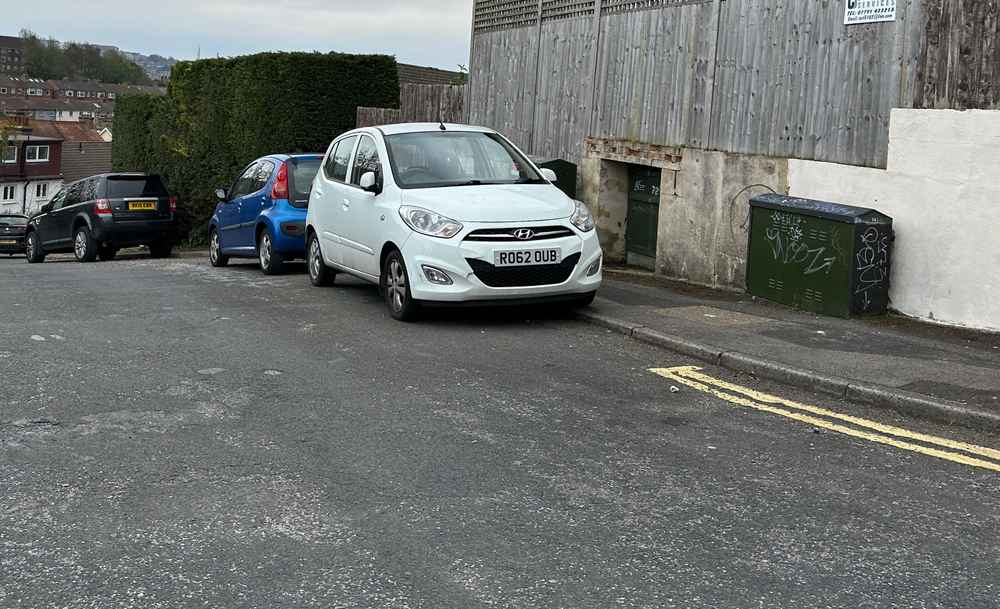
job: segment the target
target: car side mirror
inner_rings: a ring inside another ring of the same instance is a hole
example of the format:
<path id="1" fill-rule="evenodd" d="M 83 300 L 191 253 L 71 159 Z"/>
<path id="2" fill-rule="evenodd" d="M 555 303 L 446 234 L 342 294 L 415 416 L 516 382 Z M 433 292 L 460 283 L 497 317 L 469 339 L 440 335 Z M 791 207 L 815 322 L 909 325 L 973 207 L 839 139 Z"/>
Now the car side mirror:
<path id="1" fill-rule="evenodd" d="M 377 183 L 377 175 L 373 172 L 366 172 L 360 178 L 359 185 L 364 191 L 379 195 L 379 189 Z"/>
<path id="2" fill-rule="evenodd" d="M 546 168 L 541 168 L 540 171 L 542 177 L 546 180 L 553 183 L 557 182 L 558 180 L 556 173 L 552 169 Z"/>
<path id="3" fill-rule="evenodd" d="M 228 195 L 227 190 L 223 188 L 219 188 L 215 190 L 215 195 L 219 200 L 224 202 L 227 201 Z"/>

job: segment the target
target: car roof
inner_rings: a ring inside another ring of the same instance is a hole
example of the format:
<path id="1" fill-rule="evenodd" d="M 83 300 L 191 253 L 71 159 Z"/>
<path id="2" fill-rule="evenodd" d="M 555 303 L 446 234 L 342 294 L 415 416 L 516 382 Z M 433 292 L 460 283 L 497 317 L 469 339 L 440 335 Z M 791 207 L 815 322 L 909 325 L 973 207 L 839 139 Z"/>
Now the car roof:
<path id="1" fill-rule="evenodd" d="M 291 154 L 279 153 L 277 154 L 270 154 L 260 158 L 263 159 L 272 159 L 281 161 L 285 161 L 297 159 L 319 159 L 323 157 L 323 153 L 299 153 Z"/>
<path id="2" fill-rule="evenodd" d="M 385 125 L 370 128 L 381 131 L 385 136 L 409 133 L 428 132 L 435 132 L 441 130 L 441 123 L 434 122 L 432 123 L 408 123 Z M 445 131 L 495 133 L 493 129 L 477 126 L 449 123 L 445 123 Z"/>

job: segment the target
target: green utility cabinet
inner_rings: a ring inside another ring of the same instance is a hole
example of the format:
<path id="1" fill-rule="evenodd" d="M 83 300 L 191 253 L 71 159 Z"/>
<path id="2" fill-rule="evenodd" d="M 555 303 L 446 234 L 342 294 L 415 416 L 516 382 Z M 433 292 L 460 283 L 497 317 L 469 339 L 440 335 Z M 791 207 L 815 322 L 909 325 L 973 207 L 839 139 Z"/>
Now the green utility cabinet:
<path id="1" fill-rule="evenodd" d="M 887 310 L 893 236 L 892 219 L 878 211 L 821 201 L 768 194 L 751 199 L 747 286 L 750 294 L 812 312 L 839 317 L 883 314 Z"/>

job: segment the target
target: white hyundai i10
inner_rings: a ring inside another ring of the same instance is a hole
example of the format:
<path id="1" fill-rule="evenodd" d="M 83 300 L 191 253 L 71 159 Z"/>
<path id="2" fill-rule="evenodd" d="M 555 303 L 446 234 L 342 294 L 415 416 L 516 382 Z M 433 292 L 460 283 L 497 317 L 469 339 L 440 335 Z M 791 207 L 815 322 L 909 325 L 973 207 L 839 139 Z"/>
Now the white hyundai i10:
<path id="1" fill-rule="evenodd" d="M 343 134 L 330 145 L 312 188 L 307 219 L 307 254 L 310 279 L 315 286 L 329 285 L 341 271 L 378 284 L 394 319 L 412 320 L 423 304 L 498 303 L 560 301 L 575 306 L 589 305 L 602 281 L 602 253 L 591 215 L 584 204 L 570 198 L 552 184 L 556 179 L 552 170 L 540 169 L 503 136 L 486 128 L 436 123 L 432 124 L 404 124 L 360 129 Z"/>

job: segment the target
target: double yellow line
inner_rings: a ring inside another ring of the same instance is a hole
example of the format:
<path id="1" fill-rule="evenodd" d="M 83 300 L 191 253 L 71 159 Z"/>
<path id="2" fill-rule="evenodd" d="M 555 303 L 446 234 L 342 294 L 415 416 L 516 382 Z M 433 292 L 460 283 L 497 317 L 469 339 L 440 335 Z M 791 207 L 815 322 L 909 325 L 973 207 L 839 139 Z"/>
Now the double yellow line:
<path id="1" fill-rule="evenodd" d="M 649 370 L 657 375 L 739 406 L 778 415 L 823 429 L 874 442 L 974 467 L 1000 472 L 1000 450 L 988 448 L 912 431 L 774 396 L 720 380 L 702 373 L 700 368 L 691 366 Z"/>

